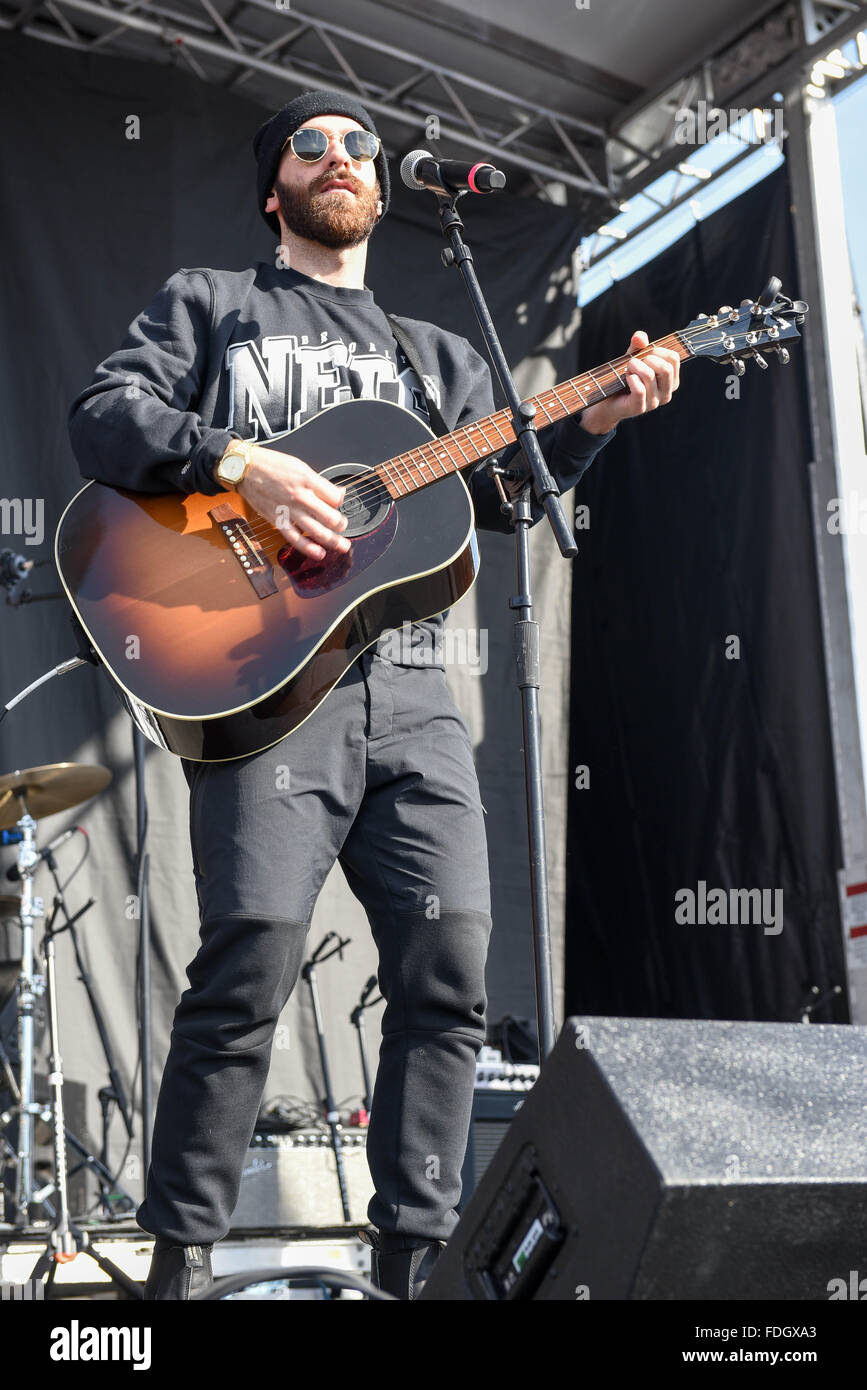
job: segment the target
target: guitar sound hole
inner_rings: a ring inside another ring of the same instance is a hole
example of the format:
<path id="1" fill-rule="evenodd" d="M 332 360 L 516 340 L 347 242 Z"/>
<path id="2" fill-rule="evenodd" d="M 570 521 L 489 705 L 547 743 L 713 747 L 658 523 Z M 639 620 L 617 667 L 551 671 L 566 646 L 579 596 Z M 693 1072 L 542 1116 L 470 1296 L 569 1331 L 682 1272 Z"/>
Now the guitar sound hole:
<path id="1" fill-rule="evenodd" d="M 375 529 L 382 524 L 393 504 L 393 500 L 380 480 L 369 471 L 348 473 L 345 469 L 333 474 L 328 470 L 326 476 L 337 486 L 345 486 L 346 490 L 343 502 L 338 510 L 347 518 L 348 526 L 342 534 L 352 540 Z"/>
<path id="2" fill-rule="evenodd" d="M 347 517 L 348 526 L 341 534 L 352 542 L 347 552 L 329 550 L 323 559 L 315 559 L 288 545 L 282 547 L 276 559 L 289 576 L 297 593 L 312 596 L 327 592 L 375 562 L 391 544 L 397 528 L 397 507 L 383 484 L 370 469 L 358 464 L 342 464 L 322 471 L 336 486 L 345 486 L 346 491 L 339 510 Z"/>

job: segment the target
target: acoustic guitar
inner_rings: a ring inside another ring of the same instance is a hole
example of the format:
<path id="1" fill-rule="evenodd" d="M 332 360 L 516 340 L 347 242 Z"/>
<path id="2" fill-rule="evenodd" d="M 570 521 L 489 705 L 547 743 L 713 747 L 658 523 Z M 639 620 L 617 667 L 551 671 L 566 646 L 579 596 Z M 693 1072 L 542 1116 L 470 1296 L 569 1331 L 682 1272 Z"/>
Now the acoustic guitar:
<path id="1" fill-rule="evenodd" d="M 194 761 L 228 760 L 261 751 L 289 735 L 312 714 L 362 651 L 389 630 L 448 610 L 472 585 L 480 567 L 472 504 L 462 473 L 515 441 L 509 412 L 504 409 L 436 438 L 416 416 L 400 406 L 362 398 L 330 407 L 299 427 L 260 443 L 293 454 L 346 490 L 340 509 L 348 519 L 349 550 L 314 561 L 293 547 L 237 494 L 146 494 L 90 482 L 69 502 L 57 529 L 55 553 L 60 578 L 79 622 L 137 726 L 158 746 Z M 676 349 L 682 360 L 703 357 L 744 370 L 744 357 L 754 357 L 764 368 L 772 350 L 787 361 L 786 339 L 796 338 L 808 306 L 779 295 L 780 281 L 772 280 L 761 298 L 696 320 L 652 345 Z M 534 396 L 539 429 L 627 388 L 624 378 L 625 355 Z"/>

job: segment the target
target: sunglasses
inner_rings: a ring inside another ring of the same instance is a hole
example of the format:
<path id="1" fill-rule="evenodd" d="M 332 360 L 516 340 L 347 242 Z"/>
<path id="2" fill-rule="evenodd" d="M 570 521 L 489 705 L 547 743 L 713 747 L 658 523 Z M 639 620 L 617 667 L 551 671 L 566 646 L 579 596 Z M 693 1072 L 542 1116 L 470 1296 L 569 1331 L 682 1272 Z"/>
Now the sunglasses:
<path id="1" fill-rule="evenodd" d="M 314 163 L 320 160 L 326 153 L 329 147 L 329 135 L 322 129 L 311 127 L 306 127 L 296 131 L 283 145 L 289 144 L 295 157 L 303 162 Z M 353 161 L 364 162 L 375 159 L 380 149 L 380 139 L 364 129 L 352 129 L 339 139 L 346 152 Z"/>

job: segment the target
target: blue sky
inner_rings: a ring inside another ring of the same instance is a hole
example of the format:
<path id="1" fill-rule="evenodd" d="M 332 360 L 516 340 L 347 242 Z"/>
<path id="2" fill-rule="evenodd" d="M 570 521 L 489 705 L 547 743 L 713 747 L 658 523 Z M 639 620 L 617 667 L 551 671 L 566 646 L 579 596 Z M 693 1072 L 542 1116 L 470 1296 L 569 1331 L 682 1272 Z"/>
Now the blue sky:
<path id="1" fill-rule="evenodd" d="M 848 236 L 856 288 L 862 311 L 867 310 L 865 299 L 867 292 L 867 149 L 864 144 L 867 131 L 867 77 L 862 77 L 835 99 L 838 129 L 838 137 Z"/>

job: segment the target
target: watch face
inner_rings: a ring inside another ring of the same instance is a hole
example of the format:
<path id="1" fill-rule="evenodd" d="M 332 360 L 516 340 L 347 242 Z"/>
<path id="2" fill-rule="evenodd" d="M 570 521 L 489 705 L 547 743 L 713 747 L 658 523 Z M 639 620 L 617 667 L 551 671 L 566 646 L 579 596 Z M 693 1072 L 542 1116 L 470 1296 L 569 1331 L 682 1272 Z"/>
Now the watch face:
<path id="1" fill-rule="evenodd" d="M 234 482 L 241 478 L 245 470 L 246 462 L 242 456 L 238 455 L 230 455 L 221 462 L 218 472 L 220 476 L 228 481 Z"/>

